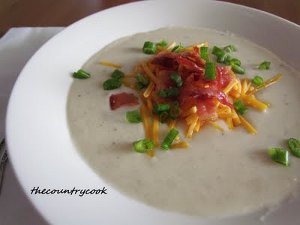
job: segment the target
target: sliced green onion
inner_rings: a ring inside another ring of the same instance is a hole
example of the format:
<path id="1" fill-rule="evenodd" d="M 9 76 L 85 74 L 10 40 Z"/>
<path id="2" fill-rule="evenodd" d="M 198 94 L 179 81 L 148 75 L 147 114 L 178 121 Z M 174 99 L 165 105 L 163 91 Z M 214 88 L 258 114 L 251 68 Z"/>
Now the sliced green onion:
<path id="1" fill-rule="evenodd" d="M 230 63 L 231 58 L 232 58 L 229 53 L 237 50 L 236 49 L 233 45 L 229 45 L 223 48 L 223 49 L 216 46 L 214 46 L 212 50 L 212 54 L 216 56 L 217 58 L 217 62 L 222 63 L 229 65 Z"/>
<path id="2" fill-rule="evenodd" d="M 175 46 L 171 51 L 177 53 L 182 52 L 180 51 L 184 50 L 184 46 L 180 43 L 180 44 Z"/>
<path id="3" fill-rule="evenodd" d="M 230 62 L 232 58 L 231 57 L 229 54 L 224 52 L 224 54 L 223 54 L 219 57 L 217 58 L 217 62 L 222 63 L 228 65 L 230 65 Z"/>
<path id="4" fill-rule="evenodd" d="M 106 90 L 111 90 L 116 89 L 120 87 L 121 87 L 122 83 L 123 82 L 119 79 L 115 79 L 111 78 L 107 80 L 103 83 L 103 89 Z"/>
<path id="5" fill-rule="evenodd" d="M 173 102 L 170 107 L 169 113 L 169 117 L 173 120 L 174 120 L 178 118 L 180 114 L 180 110 L 179 103 L 177 102 Z"/>
<path id="6" fill-rule="evenodd" d="M 174 120 L 175 119 L 180 115 L 180 112 L 179 103 L 175 101 L 176 102 L 174 102 L 170 104 L 155 104 L 153 112 L 159 116 L 159 120 L 161 123 L 165 123 L 166 122 L 170 119 Z"/>
<path id="7" fill-rule="evenodd" d="M 140 82 L 136 82 L 135 85 L 137 89 L 141 90 L 145 88 L 145 86 L 141 83 Z"/>
<path id="8" fill-rule="evenodd" d="M 212 50 L 212 54 L 216 56 L 219 63 L 223 63 L 228 65 L 230 64 L 231 56 L 228 54 L 237 50 L 235 46 L 231 45 L 227 45 L 229 46 L 225 46 L 223 49 L 219 47 L 215 46 L 214 46 Z"/>
<path id="9" fill-rule="evenodd" d="M 73 73 L 73 77 L 79 79 L 85 79 L 90 78 L 91 75 L 87 72 L 81 69 L 77 70 L 79 71 Z"/>
<path id="10" fill-rule="evenodd" d="M 115 69 L 111 75 L 112 78 L 115 79 L 122 79 L 125 75 L 123 72 L 117 69 L 116 70 Z"/>
<path id="11" fill-rule="evenodd" d="M 258 69 L 263 70 L 268 70 L 270 68 L 271 62 L 269 61 L 264 61 L 261 63 L 260 64 L 258 67 Z"/>
<path id="12" fill-rule="evenodd" d="M 143 46 L 143 52 L 146 54 L 155 54 L 157 50 L 156 48 L 156 44 L 150 41 L 146 41 Z"/>
<path id="13" fill-rule="evenodd" d="M 149 84 L 149 80 L 146 76 L 141 73 L 138 73 L 136 76 L 136 80 L 144 85 L 148 85 Z"/>
<path id="14" fill-rule="evenodd" d="M 224 56 L 224 50 L 216 46 L 214 46 L 212 50 L 212 54 L 216 56 L 218 58 L 222 56 L 223 54 Z"/>
<path id="15" fill-rule="evenodd" d="M 138 110 L 133 110 L 135 111 L 130 111 L 126 112 L 126 118 L 129 123 L 138 123 L 142 122 L 142 119 L 140 114 Z"/>
<path id="16" fill-rule="evenodd" d="M 164 139 L 161 145 L 161 147 L 162 149 L 167 150 L 169 149 L 172 143 L 175 139 L 179 133 L 178 130 L 177 130 L 174 128 L 172 128 L 168 133 L 166 137 Z"/>
<path id="17" fill-rule="evenodd" d="M 217 58 L 217 62 L 220 63 L 228 65 L 231 65 L 232 70 L 236 73 L 241 74 L 245 74 L 245 69 L 241 66 L 241 62 L 240 60 L 236 58 L 232 58 L 230 54 L 228 54 L 237 50 L 235 46 L 231 45 L 228 45 L 222 49 L 216 46 L 213 47 L 212 54 L 214 54 Z"/>
<path id="18" fill-rule="evenodd" d="M 262 77 L 257 75 L 258 76 L 256 76 L 252 79 L 252 83 L 256 86 L 258 86 L 262 85 L 264 81 Z"/>
<path id="19" fill-rule="evenodd" d="M 291 153 L 295 156 L 300 158 L 300 141 L 298 139 L 294 138 L 289 138 L 288 141 L 288 146 L 291 151 Z"/>
<path id="20" fill-rule="evenodd" d="M 111 78 L 107 80 L 103 83 L 103 89 L 106 90 L 111 90 L 116 89 L 120 87 L 121 87 L 122 83 L 122 80 L 125 75 L 123 72 L 117 69 L 113 71 L 111 75 Z"/>
<path id="21" fill-rule="evenodd" d="M 212 80 L 216 79 L 216 67 L 215 63 L 211 62 L 206 62 L 205 67 L 205 71 L 204 78 L 207 80 Z"/>
<path id="22" fill-rule="evenodd" d="M 248 109 L 243 102 L 239 99 L 237 100 L 233 103 L 234 107 L 239 114 L 242 115 L 246 112 L 247 112 Z"/>
<path id="23" fill-rule="evenodd" d="M 156 43 L 156 46 L 162 47 L 166 47 L 168 44 L 168 42 L 164 40 L 159 41 L 161 42 Z"/>
<path id="24" fill-rule="evenodd" d="M 204 46 L 200 47 L 200 57 L 206 61 L 209 61 L 208 56 L 208 47 L 207 46 Z"/>
<path id="25" fill-rule="evenodd" d="M 167 98 L 168 96 L 168 89 L 161 89 L 163 90 L 159 90 L 158 94 L 160 97 Z"/>
<path id="26" fill-rule="evenodd" d="M 176 83 L 176 87 L 181 87 L 183 83 L 181 76 L 177 73 L 175 72 L 174 71 L 171 75 L 171 79 Z"/>
<path id="27" fill-rule="evenodd" d="M 241 66 L 241 61 L 240 60 L 236 58 L 232 58 L 231 60 L 230 58 L 230 65 L 236 65 Z"/>
<path id="28" fill-rule="evenodd" d="M 242 67 L 238 65 L 234 64 L 232 65 L 231 66 L 232 70 L 236 73 L 241 74 L 245 74 L 245 69 Z"/>
<path id="29" fill-rule="evenodd" d="M 139 89 L 142 89 L 148 86 L 149 84 L 149 79 L 144 75 L 140 73 L 138 73 L 135 78 L 136 78 L 136 82 L 137 80 L 136 84 Z"/>
<path id="30" fill-rule="evenodd" d="M 148 139 L 144 139 L 140 140 L 133 142 L 133 146 L 135 151 L 141 153 L 145 153 L 154 148 L 154 144 L 153 141 L 152 141 Z"/>
<path id="31" fill-rule="evenodd" d="M 229 45 L 227 46 L 226 46 L 222 49 L 226 52 L 228 52 L 228 53 L 237 51 L 237 48 L 233 45 Z"/>
<path id="32" fill-rule="evenodd" d="M 159 121 L 162 123 L 164 123 L 168 121 L 169 119 L 169 113 L 171 106 L 169 104 L 165 104 L 161 103 L 163 104 L 158 104 L 154 105 L 153 112 L 159 116 Z"/>
<path id="33" fill-rule="evenodd" d="M 283 165 L 288 166 L 289 166 L 289 152 L 285 149 L 281 148 L 277 148 L 273 147 L 275 148 L 269 148 L 268 150 L 268 154 L 271 158 L 274 161 Z"/>
<path id="34" fill-rule="evenodd" d="M 179 94 L 179 89 L 177 88 L 172 87 L 165 89 L 161 89 L 158 93 L 159 96 L 165 98 L 177 97 Z"/>
<path id="35" fill-rule="evenodd" d="M 169 112 L 167 111 L 162 111 L 164 112 L 160 112 L 159 115 L 159 121 L 162 123 L 166 123 L 169 119 L 170 115 L 169 117 Z"/>
<path id="36" fill-rule="evenodd" d="M 161 103 L 163 104 L 158 104 L 154 105 L 154 111 L 156 114 L 160 114 L 162 112 L 168 112 L 170 110 L 170 106 L 171 105 L 167 104 Z"/>

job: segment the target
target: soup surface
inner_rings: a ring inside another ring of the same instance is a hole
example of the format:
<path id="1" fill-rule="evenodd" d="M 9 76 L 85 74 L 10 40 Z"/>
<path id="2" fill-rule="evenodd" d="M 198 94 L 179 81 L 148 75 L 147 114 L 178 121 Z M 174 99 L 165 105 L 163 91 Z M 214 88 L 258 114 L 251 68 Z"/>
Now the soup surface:
<path id="1" fill-rule="evenodd" d="M 163 209 L 186 214 L 213 217 L 229 216 L 252 212 L 263 208 L 275 206 L 283 200 L 296 195 L 299 190 L 300 168 L 300 159 L 291 156 L 291 165 L 287 168 L 270 160 L 267 154 L 267 148 L 278 146 L 286 147 L 285 140 L 291 137 L 300 138 L 300 121 L 298 113 L 300 108 L 300 78 L 299 73 L 265 49 L 237 36 L 208 29 L 170 27 L 138 34 L 115 41 L 101 50 L 85 63 L 83 69 L 92 74 L 91 78 L 84 80 L 74 80 L 70 90 L 67 109 L 70 131 L 79 152 L 96 173 L 121 192 L 148 205 Z M 144 138 L 143 124 L 129 124 L 125 118 L 126 111 L 134 109 L 138 107 L 126 107 L 111 111 L 109 104 L 109 95 L 123 91 L 133 92 L 125 87 L 111 91 L 104 91 L 101 84 L 109 77 L 113 69 L 98 63 L 103 60 L 123 65 L 121 70 L 127 73 L 132 71 L 135 65 L 150 57 L 142 52 L 143 43 L 148 40 L 158 42 L 163 39 L 180 43 L 185 46 L 208 41 L 210 47 L 217 46 L 235 45 L 239 51 L 232 53 L 240 59 L 246 70 L 246 77 L 252 78 L 257 74 L 267 79 L 280 72 L 284 75 L 279 82 L 257 94 L 260 99 L 271 104 L 270 108 L 265 112 L 251 110 L 244 116 L 254 125 L 258 132 L 255 136 L 250 134 L 241 127 L 230 131 L 224 125 L 225 133 L 220 132 L 214 128 L 207 126 L 190 141 L 190 147 L 186 150 L 171 150 L 167 151 L 157 150 L 155 157 L 151 158 L 146 155 L 134 152 L 132 146 L 132 142 Z M 257 65 L 264 60 L 271 61 L 271 70 L 257 70 Z"/>

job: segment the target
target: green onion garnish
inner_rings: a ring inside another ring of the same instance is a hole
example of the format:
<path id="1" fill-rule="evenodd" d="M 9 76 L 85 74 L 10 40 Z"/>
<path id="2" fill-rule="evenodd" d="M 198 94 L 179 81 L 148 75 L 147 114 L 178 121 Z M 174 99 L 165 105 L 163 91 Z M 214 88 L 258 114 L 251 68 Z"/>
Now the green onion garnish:
<path id="1" fill-rule="evenodd" d="M 224 53 L 224 52 L 225 51 L 220 48 L 216 46 L 214 46 L 212 50 L 212 54 L 216 56 L 217 58 L 221 57 Z"/>
<path id="2" fill-rule="evenodd" d="M 165 104 L 161 103 L 163 104 L 158 104 L 154 105 L 153 112 L 159 116 L 159 120 L 162 124 L 163 123 L 167 122 L 169 118 L 169 114 L 170 106 L 169 104 Z"/>
<path id="3" fill-rule="evenodd" d="M 165 89 L 161 89 L 158 93 L 159 96 L 165 98 L 177 97 L 179 94 L 179 89 L 177 88 L 172 87 Z"/>
<path id="4" fill-rule="evenodd" d="M 271 158 L 274 161 L 283 165 L 288 166 L 289 166 L 289 152 L 286 150 L 282 148 L 269 148 L 268 150 L 268 154 Z"/>
<path id="5" fill-rule="evenodd" d="M 295 156 L 300 158 L 300 141 L 298 139 L 294 138 L 289 138 L 288 141 L 288 146 L 291 151 L 291 153 Z"/>
<path id="6" fill-rule="evenodd" d="M 136 82 L 136 84 L 135 84 L 137 89 L 141 90 L 145 88 L 144 84 L 143 86 L 142 83 Z"/>
<path id="7" fill-rule="evenodd" d="M 200 47 L 200 57 L 206 61 L 209 61 L 208 54 L 208 47 L 207 46 L 204 46 Z"/>
<path id="8" fill-rule="evenodd" d="M 166 137 L 164 139 L 161 145 L 161 147 L 162 149 L 167 150 L 169 149 L 172 143 L 175 139 L 179 133 L 178 130 L 177 130 L 174 128 L 172 128 L 168 133 Z"/>
<path id="9" fill-rule="evenodd" d="M 171 79 L 176 83 L 176 87 L 181 87 L 183 83 L 181 76 L 177 73 L 175 72 L 174 71 L 171 75 Z"/>
<path id="10" fill-rule="evenodd" d="M 146 41 L 143 46 L 143 52 L 146 54 L 155 54 L 157 50 L 156 48 L 156 44 L 150 41 Z"/>
<path id="11" fill-rule="evenodd" d="M 133 142 L 133 146 L 135 151 L 141 153 L 145 153 L 154 148 L 154 144 L 153 141 L 152 141 L 148 139 L 144 139 L 140 140 Z"/>
<path id="12" fill-rule="evenodd" d="M 262 77 L 257 75 L 258 76 L 256 76 L 252 79 L 252 83 L 256 86 L 258 86 L 262 85 L 264 81 Z"/>
<path id="13" fill-rule="evenodd" d="M 146 88 L 149 84 L 149 79 L 144 75 L 140 73 L 139 72 L 136 76 L 136 82 L 137 80 L 136 84 L 139 89 L 141 89 Z"/>
<path id="14" fill-rule="evenodd" d="M 166 122 L 170 119 L 175 119 L 179 116 L 180 112 L 179 103 L 175 101 L 170 104 L 158 104 L 154 105 L 153 113 L 157 114 L 159 116 L 159 120 L 161 123 L 165 123 Z"/>
<path id="15" fill-rule="evenodd" d="M 231 65 L 232 70 L 236 73 L 241 74 L 245 74 L 245 69 L 241 66 L 241 62 L 240 60 L 236 58 L 232 58 L 230 54 L 228 54 L 237 50 L 235 46 L 231 45 L 229 45 L 223 48 L 223 49 L 216 46 L 214 46 L 211 53 L 217 57 L 217 62 L 220 63 L 228 65 Z"/>
<path id="16" fill-rule="evenodd" d="M 231 65 L 232 70 L 236 73 L 240 74 L 244 74 L 245 73 L 245 69 L 242 67 L 241 66 L 241 62 L 240 60 L 236 58 L 233 58 L 229 60 L 229 65 Z"/>
<path id="17" fill-rule="evenodd" d="M 103 89 L 106 90 L 111 90 L 116 89 L 120 87 L 121 87 L 122 83 L 122 80 L 124 76 L 124 73 L 121 71 L 117 69 L 113 71 L 111 75 L 111 78 L 110 78 L 105 81 L 104 81 L 103 85 Z"/>
<path id="18" fill-rule="evenodd" d="M 169 113 L 169 117 L 174 120 L 178 118 L 180 114 L 180 110 L 179 103 L 177 102 L 173 102 L 170 107 Z"/>
<path id="19" fill-rule="evenodd" d="M 217 58 L 217 62 L 220 63 L 228 65 L 230 64 L 231 57 L 228 53 L 224 52 L 222 52 L 224 53 Z"/>
<path id="20" fill-rule="evenodd" d="M 164 112 L 160 112 L 159 115 L 159 121 L 162 123 L 166 123 L 169 119 L 169 112 L 167 111 L 162 111 Z"/>
<path id="21" fill-rule="evenodd" d="M 234 107 L 239 114 L 242 115 L 248 110 L 248 109 L 243 102 L 239 99 L 237 100 L 233 103 Z"/>
<path id="22" fill-rule="evenodd" d="M 128 122 L 133 123 L 138 123 L 142 122 L 142 119 L 140 114 L 138 110 L 133 110 L 135 111 L 130 111 L 126 112 L 126 118 Z"/>
<path id="23" fill-rule="evenodd" d="M 228 52 L 228 53 L 237 51 L 237 48 L 236 47 L 232 45 L 227 45 L 229 46 L 226 46 L 222 49 L 226 52 Z"/>
<path id="24" fill-rule="evenodd" d="M 171 51 L 177 53 L 182 52 L 180 51 L 184 50 L 184 46 L 180 43 L 180 44 L 175 46 Z"/>
<path id="25" fill-rule="evenodd" d="M 161 42 L 156 43 L 156 46 L 162 47 L 166 47 L 168 44 L 168 42 L 164 40 L 159 41 Z"/>
<path id="26" fill-rule="evenodd" d="M 123 82 L 119 79 L 115 79 L 111 78 L 107 80 L 103 83 L 103 89 L 106 90 L 111 90 L 116 89 L 120 87 L 121 87 L 122 83 Z"/>
<path id="27" fill-rule="evenodd" d="M 229 45 L 223 48 L 223 49 L 216 46 L 214 46 L 212 50 L 212 54 L 216 56 L 217 58 L 217 62 L 227 64 L 229 65 L 230 64 L 231 56 L 228 54 L 234 51 L 236 51 L 236 49 L 233 45 Z"/>
<path id="28" fill-rule="evenodd" d="M 231 67 L 234 72 L 240 74 L 245 74 L 245 69 L 242 67 L 238 65 L 234 64 L 232 64 Z"/>
<path id="29" fill-rule="evenodd" d="M 264 61 L 261 63 L 260 64 L 258 67 L 258 69 L 263 70 L 268 70 L 270 68 L 271 62 L 269 61 Z"/>
<path id="30" fill-rule="evenodd" d="M 112 78 L 115 79 L 122 79 L 125 75 L 123 72 L 117 69 L 116 70 L 115 69 L 111 75 Z"/>
<path id="31" fill-rule="evenodd" d="M 206 62 L 205 67 L 205 72 L 204 76 L 206 80 L 212 80 L 216 79 L 216 67 L 215 63 L 211 62 Z"/>
<path id="32" fill-rule="evenodd" d="M 73 73 L 73 77 L 79 79 L 85 79 L 90 78 L 91 75 L 87 72 L 81 69 L 77 70 L 79 71 Z"/>
<path id="33" fill-rule="evenodd" d="M 232 58 L 231 60 L 230 58 L 230 65 L 236 65 L 241 66 L 241 61 L 240 60 L 236 58 Z"/>
<path id="34" fill-rule="evenodd" d="M 162 112 L 168 112 L 170 110 L 170 106 L 169 104 L 165 104 L 161 103 L 163 104 L 158 104 L 154 105 L 154 111 L 156 114 L 160 114 Z"/>

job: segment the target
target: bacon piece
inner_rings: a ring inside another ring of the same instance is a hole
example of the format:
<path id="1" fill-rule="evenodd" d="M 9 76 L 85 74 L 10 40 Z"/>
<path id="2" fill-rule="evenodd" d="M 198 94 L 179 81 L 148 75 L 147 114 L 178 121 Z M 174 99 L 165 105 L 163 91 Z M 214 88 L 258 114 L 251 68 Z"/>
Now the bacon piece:
<path id="1" fill-rule="evenodd" d="M 220 102 L 225 105 L 230 106 L 228 107 L 233 108 L 233 106 L 231 102 L 229 100 L 227 96 L 224 92 L 220 91 L 218 91 L 216 96 L 219 102 Z"/>
<path id="2" fill-rule="evenodd" d="M 231 69 L 226 66 L 219 66 L 219 65 L 216 67 L 218 75 L 216 79 L 217 80 L 219 89 L 223 89 L 230 83 L 233 78 L 229 75 L 229 70 Z"/>
<path id="3" fill-rule="evenodd" d="M 162 67 L 166 70 L 176 71 L 178 68 L 178 64 L 176 60 L 175 59 L 177 55 L 177 54 L 170 52 L 163 52 L 159 54 L 154 58 L 153 59 L 151 63 L 157 65 L 158 65 Z"/>
<path id="4" fill-rule="evenodd" d="M 199 72 L 203 72 L 203 68 L 191 60 L 180 55 L 179 54 L 176 58 L 177 62 L 181 65 L 183 65 L 187 68 L 192 71 Z"/>
<path id="5" fill-rule="evenodd" d="M 130 93 L 122 92 L 123 93 L 113 94 L 111 95 L 109 99 L 110 103 L 110 108 L 113 110 L 117 109 L 123 106 L 134 106 L 139 104 L 138 99 L 134 94 Z"/>

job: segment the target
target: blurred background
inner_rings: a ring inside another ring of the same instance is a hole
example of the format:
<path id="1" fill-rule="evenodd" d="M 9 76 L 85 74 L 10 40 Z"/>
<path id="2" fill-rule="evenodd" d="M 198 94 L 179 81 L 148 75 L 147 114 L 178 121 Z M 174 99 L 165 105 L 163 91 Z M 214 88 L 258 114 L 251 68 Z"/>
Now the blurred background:
<path id="1" fill-rule="evenodd" d="M 76 21 L 95 12 L 118 5 L 138 1 L 136 0 L 0 0 L 0 38 L 10 27 L 35 26 L 67 26 Z M 263 10 L 274 14 L 298 24 L 300 24 L 300 0 L 224 0 L 222 1 L 235 3 Z M 183 5 L 185 1 L 183 0 Z"/>

